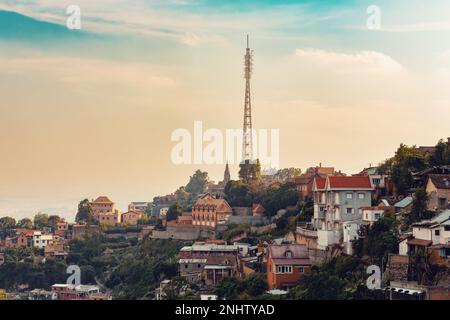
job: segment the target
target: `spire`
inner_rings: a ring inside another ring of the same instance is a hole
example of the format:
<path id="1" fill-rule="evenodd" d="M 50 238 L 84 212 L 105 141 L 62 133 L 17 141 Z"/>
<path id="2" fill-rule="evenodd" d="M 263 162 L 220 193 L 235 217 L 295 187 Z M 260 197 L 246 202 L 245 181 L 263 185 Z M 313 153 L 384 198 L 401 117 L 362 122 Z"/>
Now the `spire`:
<path id="1" fill-rule="evenodd" d="M 228 162 L 227 161 L 225 170 L 224 175 L 224 180 L 223 180 L 225 187 L 226 185 L 231 179 L 230 175 L 229 166 Z"/>

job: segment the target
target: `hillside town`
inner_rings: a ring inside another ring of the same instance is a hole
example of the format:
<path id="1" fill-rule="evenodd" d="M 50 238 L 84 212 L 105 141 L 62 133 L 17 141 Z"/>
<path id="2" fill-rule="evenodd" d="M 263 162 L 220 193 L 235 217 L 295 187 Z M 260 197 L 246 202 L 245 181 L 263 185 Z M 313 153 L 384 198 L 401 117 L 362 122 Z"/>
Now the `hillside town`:
<path id="1" fill-rule="evenodd" d="M 217 183 L 209 180 L 208 173 L 198 170 L 191 176 L 187 184 L 168 195 L 157 196 L 150 201 L 132 201 L 123 211 L 106 194 L 80 201 L 75 221 L 67 221 L 59 216 L 37 213 L 33 219 L 25 218 L 18 220 L 7 216 L 0 218 L 0 299 L 21 300 L 200 299 L 368 299 L 391 300 L 450 300 L 450 139 L 438 141 L 436 146 L 407 146 L 402 143 L 393 156 L 375 167 L 362 168 L 359 173 L 349 174 L 320 163 L 305 170 L 288 168 L 269 173 L 261 170 L 259 161 L 241 163 L 238 180 L 232 180 L 228 163 L 224 170 L 223 180 Z M 369 266 L 378 266 L 381 271 L 380 286 L 371 289 L 367 284 Z M 70 282 L 67 267 L 73 265 L 80 266 L 81 283 Z"/>

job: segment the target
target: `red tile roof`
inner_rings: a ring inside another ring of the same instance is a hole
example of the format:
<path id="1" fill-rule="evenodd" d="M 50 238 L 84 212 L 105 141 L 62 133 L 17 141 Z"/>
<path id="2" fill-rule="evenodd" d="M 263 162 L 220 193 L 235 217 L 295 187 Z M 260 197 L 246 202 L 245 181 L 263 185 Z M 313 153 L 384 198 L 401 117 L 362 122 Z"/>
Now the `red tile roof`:
<path id="1" fill-rule="evenodd" d="M 328 178 L 330 190 L 331 189 L 373 189 L 371 185 L 370 178 L 367 176 L 329 176 Z"/>
<path id="2" fill-rule="evenodd" d="M 315 179 L 316 187 L 318 190 L 322 190 L 325 189 L 326 179 L 327 178 L 323 178 L 317 177 Z"/>
<path id="3" fill-rule="evenodd" d="M 97 203 L 107 203 L 112 204 L 113 202 L 106 196 L 100 196 L 94 201 L 92 202 Z"/>

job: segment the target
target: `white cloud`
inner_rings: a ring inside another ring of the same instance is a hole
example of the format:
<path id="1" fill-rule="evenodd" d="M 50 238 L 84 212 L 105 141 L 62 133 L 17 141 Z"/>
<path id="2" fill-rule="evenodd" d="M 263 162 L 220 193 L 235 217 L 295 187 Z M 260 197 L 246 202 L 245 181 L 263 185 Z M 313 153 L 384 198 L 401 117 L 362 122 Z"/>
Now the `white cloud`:
<path id="1" fill-rule="evenodd" d="M 315 64 L 315 65 L 329 69 L 338 73 L 360 73 L 383 74 L 394 74 L 400 72 L 403 68 L 399 63 L 389 56 L 379 52 L 373 51 L 362 51 L 354 53 L 343 53 L 311 48 L 305 48 L 303 49 L 296 49 L 296 56 L 302 61 Z"/>

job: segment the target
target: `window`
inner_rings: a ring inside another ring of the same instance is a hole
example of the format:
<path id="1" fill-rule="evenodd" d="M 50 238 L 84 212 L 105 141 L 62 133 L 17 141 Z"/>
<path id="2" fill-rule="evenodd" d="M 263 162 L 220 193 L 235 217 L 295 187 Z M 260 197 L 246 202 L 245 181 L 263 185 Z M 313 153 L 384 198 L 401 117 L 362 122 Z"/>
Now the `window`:
<path id="1" fill-rule="evenodd" d="M 349 214 L 353 214 L 353 208 L 346 208 L 346 213 Z"/>
<path id="2" fill-rule="evenodd" d="M 380 213 L 375 213 L 374 215 L 374 219 L 377 220 L 380 218 Z"/>
<path id="3" fill-rule="evenodd" d="M 434 234 L 435 232 L 435 236 L 440 236 L 440 230 L 435 230 Z"/>
<path id="4" fill-rule="evenodd" d="M 189 268 L 188 267 L 188 264 L 185 264 L 185 269 Z"/>
<path id="5" fill-rule="evenodd" d="M 304 273 L 304 267 L 299 267 L 299 271 L 300 273 Z"/>
<path id="6" fill-rule="evenodd" d="M 450 225 L 445 225 L 444 228 L 445 231 L 450 231 Z"/>
<path id="7" fill-rule="evenodd" d="M 348 199 L 352 199 L 353 198 L 353 194 L 351 193 L 346 193 L 346 198 Z"/>
<path id="8" fill-rule="evenodd" d="M 379 178 L 375 178 L 372 180 L 374 185 L 379 185 L 381 181 Z"/>
<path id="9" fill-rule="evenodd" d="M 286 273 L 292 273 L 292 266 L 277 266 L 277 273 L 283 274 Z"/>
<path id="10" fill-rule="evenodd" d="M 365 194 L 363 193 L 359 193 L 358 196 L 358 198 L 362 200 L 363 199 L 365 198 Z"/>
<path id="11" fill-rule="evenodd" d="M 285 257 L 288 258 L 292 258 L 292 251 L 289 250 L 285 252 Z"/>

